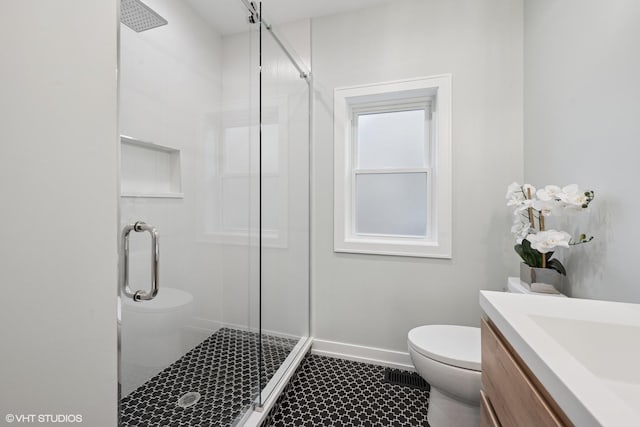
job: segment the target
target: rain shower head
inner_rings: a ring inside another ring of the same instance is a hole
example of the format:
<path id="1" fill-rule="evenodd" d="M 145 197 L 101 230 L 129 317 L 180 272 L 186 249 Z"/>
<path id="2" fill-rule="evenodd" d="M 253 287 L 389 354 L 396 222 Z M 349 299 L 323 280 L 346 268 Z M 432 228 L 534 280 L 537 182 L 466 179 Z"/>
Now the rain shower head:
<path id="1" fill-rule="evenodd" d="M 169 22 L 139 0 L 121 0 L 121 11 L 120 22 L 130 28 L 137 32 L 141 32 L 165 25 Z"/>

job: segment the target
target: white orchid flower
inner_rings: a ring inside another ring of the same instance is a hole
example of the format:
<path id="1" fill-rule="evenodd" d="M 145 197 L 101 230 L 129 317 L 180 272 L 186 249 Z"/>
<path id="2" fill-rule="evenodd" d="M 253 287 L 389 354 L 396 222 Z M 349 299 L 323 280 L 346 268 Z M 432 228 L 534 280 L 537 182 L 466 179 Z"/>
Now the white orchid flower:
<path id="1" fill-rule="evenodd" d="M 521 212 L 526 210 L 531 207 L 533 207 L 533 203 L 534 201 L 529 199 L 525 199 L 523 200 L 522 200 L 516 204 L 514 204 L 510 205 L 511 201 L 506 205 L 511 206 L 516 206 L 515 210 L 514 208 L 514 213 L 517 214 L 521 213 Z"/>
<path id="2" fill-rule="evenodd" d="M 521 244 L 523 239 L 529 234 L 531 230 L 529 222 L 525 220 L 521 215 L 515 218 L 511 231 L 516 237 L 516 243 Z"/>
<path id="3" fill-rule="evenodd" d="M 522 187 L 522 192 L 523 190 L 524 194 L 528 196 L 530 189 L 531 198 L 533 198 L 536 194 L 536 188 L 533 186 L 529 184 L 524 184 Z"/>
<path id="4" fill-rule="evenodd" d="M 588 203 L 588 199 L 584 192 L 578 192 L 580 193 L 576 193 L 568 195 L 567 194 L 567 198 L 566 202 L 572 205 L 577 207 L 581 207 Z"/>
<path id="5" fill-rule="evenodd" d="M 520 206 L 524 200 L 526 200 L 521 188 L 520 184 L 515 182 L 508 186 L 507 192 L 505 198 L 508 199 L 507 206 L 511 207 L 512 206 Z"/>
<path id="6" fill-rule="evenodd" d="M 536 210 L 540 212 L 543 216 L 550 216 L 559 213 L 559 209 L 560 207 L 556 201 L 552 199 L 547 201 L 539 200 L 532 200 L 532 207 Z"/>
<path id="7" fill-rule="evenodd" d="M 553 250 L 557 247 L 569 247 L 571 237 L 567 232 L 552 230 L 538 232 L 537 234 L 530 234 L 525 238 L 531 243 L 531 247 L 541 253 L 544 254 Z"/>
<path id="8" fill-rule="evenodd" d="M 586 205 L 588 205 L 589 200 L 587 196 L 584 191 L 580 190 L 578 186 L 573 184 L 563 187 L 562 192 L 558 194 L 559 199 L 566 204 L 566 208 L 570 210 L 578 210 L 582 209 Z"/>
<path id="9" fill-rule="evenodd" d="M 562 192 L 562 190 L 559 186 L 553 185 L 546 185 L 543 189 L 539 189 L 536 193 L 537 198 L 543 201 L 549 201 L 554 200 L 558 198 L 558 194 Z"/>
<path id="10" fill-rule="evenodd" d="M 528 201 L 527 200 L 523 198 L 521 200 L 515 197 L 507 201 L 507 206 L 509 207 L 516 206 L 514 207 L 519 207 L 526 203 Z"/>
<path id="11" fill-rule="evenodd" d="M 508 186 L 507 191 L 505 198 L 510 199 L 519 194 L 520 196 L 524 197 L 522 193 L 521 186 L 521 185 L 516 182 L 514 182 Z"/>

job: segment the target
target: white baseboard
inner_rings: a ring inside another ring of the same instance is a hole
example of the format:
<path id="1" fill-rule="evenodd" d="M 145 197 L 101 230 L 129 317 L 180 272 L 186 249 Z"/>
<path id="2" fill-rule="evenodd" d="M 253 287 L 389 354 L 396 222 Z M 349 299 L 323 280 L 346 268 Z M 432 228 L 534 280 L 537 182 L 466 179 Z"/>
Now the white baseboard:
<path id="1" fill-rule="evenodd" d="M 221 328 L 226 327 L 234 329 L 245 330 L 252 332 L 258 333 L 260 329 L 253 327 L 249 327 L 245 324 L 239 324 L 203 318 L 197 317 L 191 318 L 187 328 L 196 331 L 209 332 L 209 335 L 215 332 Z M 267 329 L 262 329 L 264 334 L 282 338 L 298 340 L 302 337 L 298 335 Z"/>
<path id="2" fill-rule="evenodd" d="M 224 323 L 216 320 L 209 319 L 198 317 L 191 317 L 187 326 L 187 327 L 193 329 L 215 332 L 219 329 L 224 326 Z"/>
<path id="3" fill-rule="evenodd" d="M 408 353 L 378 348 L 324 340 L 314 339 L 312 347 L 312 353 L 332 357 L 361 362 L 374 364 L 399 369 L 414 371 L 415 369 Z"/>

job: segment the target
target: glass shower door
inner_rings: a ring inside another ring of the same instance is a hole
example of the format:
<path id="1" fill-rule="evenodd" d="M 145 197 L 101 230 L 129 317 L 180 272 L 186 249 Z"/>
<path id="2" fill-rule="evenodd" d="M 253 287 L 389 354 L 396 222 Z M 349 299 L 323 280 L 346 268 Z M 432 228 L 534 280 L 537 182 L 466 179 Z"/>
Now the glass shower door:
<path id="1" fill-rule="evenodd" d="M 264 22 L 261 28 L 260 101 L 261 114 L 260 131 L 261 227 L 260 268 L 261 323 L 260 404 L 264 403 L 271 395 L 287 369 L 303 347 L 309 335 L 309 268 L 310 222 L 309 212 L 310 142 L 310 85 L 305 63 L 309 61 L 310 45 L 310 23 L 306 21 L 275 28 Z M 295 40 L 307 58 L 302 58 L 288 44 L 287 40 Z M 263 6 L 263 21 L 269 20 L 264 8 L 270 4 L 266 1 Z"/>
<path id="2" fill-rule="evenodd" d="M 256 202 L 259 177 L 252 147 L 258 139 L 258 110 L 257 39 L 247 20 L 248 12 L 240 0 L 218 0 L 210 2 L 145 0 L 145 4 L 134 0 L 122 2 L 122 14 L 152 13 L 130 22 L 166 22 L 162 25 L 141 28 L 120 26 L 120 70 L 121 193 L 120 206 L 121 279 L 119 289 L 120 375 L 120 426 L 169 425 L 233 425 L 251 408 L 258 389 L 258 327 L 259 291 Z"/>
<path id="3" fill-rule="evenodd" d="M 166 425 L 233 425 L 241 423 L 253 405 L 262 406 L 309 337 L 309 85 L 298 69 L 303 62 L 274 35 L 276 30 L 261 21 L 260 3 L 246 0 L 185 1 L 123 0 L 122 9 L 130 23 L 121 26 L 120 38 L 121 220 L 121 281 L 119 288 L 121 426 Z M 310 41 L 309 24 L 287 26 L 284 36 Z M 137 20 L 135 13 L 154 15 Z"/>

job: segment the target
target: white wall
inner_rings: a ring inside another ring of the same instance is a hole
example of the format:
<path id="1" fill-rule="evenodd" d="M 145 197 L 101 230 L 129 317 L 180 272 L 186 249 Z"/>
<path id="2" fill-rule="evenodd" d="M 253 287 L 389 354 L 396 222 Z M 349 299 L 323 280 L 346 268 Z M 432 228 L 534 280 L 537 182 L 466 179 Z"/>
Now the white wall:
<path id="1" fill-rule="evenodd" d="M 0 334 L 2 341 L 0 372 L 0 413 L 4 424 L 5 414 L 81 414 L 84 426 L 115 426 L 117 417 L 116 336 L 117 228 L 117 5 L 117 1 L 87 2 L 82 0 L 34 1 L 26 2 L 0 2 L 0 38 L 4 41 L 0 56 L 0 111 L 2 151 L 0 158 L 0 185 L 3 201 L 0 211 L 0 280 L 2 291 L 0 302 Z"/>
<path id="2" fill-rule="evenodd" d="M 419 325 L 440 323 L 478 325 L 480 316 L 478 289 L 500 289 L 505 286 L 507 274 L 516 272 L 517 260 L 512 252 L 509 232 L 510 216 L 504 205 L 504 192 L 508 183 L 522 178 L 522 2 L 509 0 L 459 0 L 453 1 L 419 0 L 400 0 L 354 12 L 312 20 L 312 56 L 316 89 L 314 149 L 313 271 L 315 338 L 406 352 L 406 332 Z M 333 253 L 333 122 L 332 118 L 333 92 L 335 87 L 442 74 L 452 73 L 453 109 L 453 260 L 445 260 Z"/>
<path id="3" fill-rule="evenodd" d="M 640 3 L 635 0 L 613 0 L 605 2 L 596 0 L 525 0 L 525 84 L 524 88 L 525 146 L 524 164 L 526 181 L 540 185 L 577 183 L 583 188 L 595 190 L 596 198 L 587 212 L 572 223 L 571 231 L 583 231 L 596 236 L 592 243 L 562 253 L 569 274 L 566 289 L 572 296 L 621 301 L 640 302 L 640 289 L 635 267 L 638 261 L 637 242 L 640 238 L 637 216 L 640 206 L 640 200 L 635 196 L 640 175 L 638 164 L 640 156 L 640 122 L 638 118 L 640 111 L 640 57 L 638 53 Z"/>

